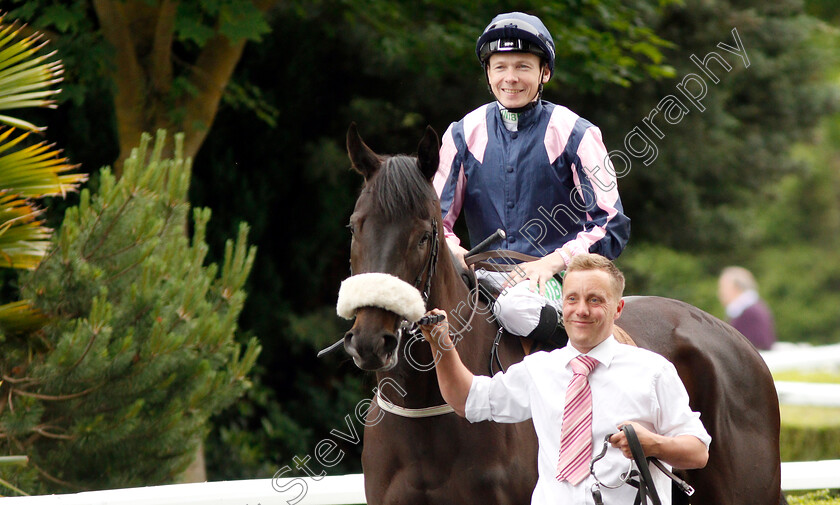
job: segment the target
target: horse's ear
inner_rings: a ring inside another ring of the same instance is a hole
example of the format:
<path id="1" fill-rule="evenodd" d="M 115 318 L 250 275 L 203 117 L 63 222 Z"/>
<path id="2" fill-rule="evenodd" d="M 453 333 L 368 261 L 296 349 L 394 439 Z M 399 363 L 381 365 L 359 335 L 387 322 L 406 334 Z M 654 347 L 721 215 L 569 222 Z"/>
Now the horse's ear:
<path id="1" fill-rule="evenodd" d="M 439 148 L 440 150 L 438 135 L 431 126 L 428 125 L 418 147 L 418 158 L 419 166 L 425 178 L 431 181 L 437 171 L 439 163 Z"/>
<path id="2" fill-rule="evenodd" d="M 364 142 L 358 132 L 355 122 L 349 125 L 347 136 L 347 149 L 353 168 L 363 175 L 366 181 L 370 179 L 380 167 L 381 163 L 381 158 L 368 147 Z"/>

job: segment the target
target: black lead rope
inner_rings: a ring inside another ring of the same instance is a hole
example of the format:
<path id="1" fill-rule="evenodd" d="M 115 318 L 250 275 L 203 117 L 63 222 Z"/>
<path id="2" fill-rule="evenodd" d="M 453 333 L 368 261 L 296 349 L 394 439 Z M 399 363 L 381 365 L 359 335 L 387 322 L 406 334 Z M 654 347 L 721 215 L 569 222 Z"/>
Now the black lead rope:
<path id="1" fill-rule="evenodd" d="M 622 427 L 622 430 L 625 434 L 634 460 L 638 469 L 639 479 L 638 484 L 631 480 L 629 483 L 637 487 L 639 491 L 635 503 L 637 505 L 647 505 L 647 497 L 649 496 L 653 505 L 661 505 L 661 501 L 656 490 L 650 471 L 648 460 L 645 456 L 643 449 L 632 425 L 627 424 Z"/>
<path id="2" fill-rule="evenodd" d="M 674 481 L 679 488 L 690 497 L 695 492 L 692 487 L 669 470 L 658 460 L 654 458 L 647 458 L 640 443 L 633 426 L 628 424 L 622 427 L 628 442 L 636 467 L 621 475 L 621 483 L 617 486 L 606 485 L 600 482 L 594 472 L 594 464 L 605 456 L 610 436 L 606 436 L 603 451 L 590 462 L 590 472 L 595 478 L 596 482 L 592 487 L 592 494 L 596 505 L 603 505 L 603 499 L 601 493 L 601 487 L 616 488 L 622 484 L 627 483 L 637 488 L 638 493 L 634 502 L 635 505 L 648 505 L 648 496 L 653 505 L 661 505 L 661 501 L 656 490 L 650 471 L 649 464 L 653 464 Z"/>

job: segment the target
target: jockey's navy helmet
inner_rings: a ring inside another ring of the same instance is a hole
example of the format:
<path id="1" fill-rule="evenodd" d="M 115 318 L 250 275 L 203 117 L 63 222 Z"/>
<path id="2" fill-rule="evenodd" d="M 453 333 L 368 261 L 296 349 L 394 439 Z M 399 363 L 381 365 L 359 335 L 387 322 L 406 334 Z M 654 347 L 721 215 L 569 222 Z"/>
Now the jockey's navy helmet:
<path id="1" fill-rule="evenodd" d="M 492 54 L 500 52 L 525 52 L 537 55 L 548 65 L 550 75 L 553 75 L 555 59 L 555 45 L 550 33 L 540 19 L 534 16 L 518 12 L 499 14 L 491 21 L 477 41 L 476 48 L 476 53 L 482 66 L 486 66 L 487 61 Z"/>

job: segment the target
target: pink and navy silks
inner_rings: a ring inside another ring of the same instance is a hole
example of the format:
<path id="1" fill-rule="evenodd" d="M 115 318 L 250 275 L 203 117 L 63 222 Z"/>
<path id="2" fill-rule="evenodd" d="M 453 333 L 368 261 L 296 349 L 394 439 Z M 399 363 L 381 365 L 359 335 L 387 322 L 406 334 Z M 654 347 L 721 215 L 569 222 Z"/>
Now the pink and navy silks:
<path id="1" fill-rule="evenodd" d="M 440 199 L 447 239 L 458 241 L 452 229 L 460 211 L 464 211 L 471 244 L 476 244 L 500 228 L 506 231 L 508 237 L 493 247 L 542 257 L 567 243 L 573 255 L 585 252 L 597 253 L 612 259 L 620 254 L 629 238 L 630 220 L 624 215 L 612 166 L 609 162 L 599 129 L 567 108 L 540 100 L 534 108 L 520 114 L 517 132 L 505 129 L 497 102 L 480 107 L 449 127 L 442 139 L 440 166 L 433 183 Z"/>

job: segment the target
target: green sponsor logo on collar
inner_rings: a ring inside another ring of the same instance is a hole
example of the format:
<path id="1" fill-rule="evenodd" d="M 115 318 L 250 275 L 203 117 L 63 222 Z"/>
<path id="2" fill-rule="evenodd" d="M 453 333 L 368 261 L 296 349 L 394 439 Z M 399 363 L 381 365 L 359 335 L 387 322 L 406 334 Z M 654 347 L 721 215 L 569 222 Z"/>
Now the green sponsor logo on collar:
<path id="1" fill-rule="evenodd" d="M 501 114 L 504 120 L 512 122 L 518 122 L 519 115 L 518 113 L 514 113 L 507 110 L 501 110 Z"/>

